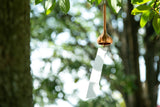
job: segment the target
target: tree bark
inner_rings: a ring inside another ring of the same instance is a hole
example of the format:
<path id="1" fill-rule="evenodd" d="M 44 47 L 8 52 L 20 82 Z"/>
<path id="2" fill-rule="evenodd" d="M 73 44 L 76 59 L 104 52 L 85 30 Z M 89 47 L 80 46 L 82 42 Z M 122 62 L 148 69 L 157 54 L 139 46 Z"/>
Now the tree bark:
<path id="1" fill-rule="evenodd" d="M 146 32 L 146 34 L 144 38 L 144 41 L 146 52 L 144 56 L 145 60 L 146 68 L 146 78 L 145 87 L 142 87 L 142 83 L 140 80 L 139 60 L 139 55 L 138 34 L 139 23 L 138 23 L 134 20 L 134 16 L 131 15 L 131 11 L 133 8 L 132 4 L 131 6 L 131 1 L 129 0 L 127 4 L 127 7 L 129 8 L 126 9 L 127 17 L 128 18 L 124 19 L 124 28 L 123 35 L 119 36 L 120 38 L 121 43 L 121 47 L 119 49 L 120 55 L 123 61 L 124 68 L 126 76 L 127 75 L 135 75 L 137 80 L 133 81 L 137 88 L 132 90 L 134 91 L 130 94 L 129 94 L 125 92 L 122 93 L 125 100 L 126 104 L 127 107 L 156 107 L 157 105 L 158 85 L 159 84 L 158 77 L 160 71 L 159 70 L 159 61 L 155 62 L 157 63 L 157 68 L 154 67 L 155 61 L 154 59 L 156 55 L 157 55 L 159 51 L 156 50 L 159 50 L 155 47 L 159 46 L 159 40 L 157 40 L 157 37 L 153 37 L 154 31 L 154 30 L 151 24 L 148 24 L 149 27 L 147 27 Z"/>
<path id="2" fill-rule="evenodd" d="M 134 16 L 131 15 L 131 10 L 132 12 L 133 7 L 130 0 L 129 0 L 127 4 L 127 10 L 126 8 L 127 13 L 127 17 L 128 18 L 124 19 L 124 30 L 123 35 L 120 36 L 120 40 L 122 45 L 121 44 L 120 52 L 119 50 L 122 59 L 123 61 L 125 73 L 127 75 L 135 75 L 136 77 L 136 79 L 132 82 L 136 85 L 135 89 L 133 89 L 131 94 L 126 93 L 126 92 L 123 94 L 126 104 L 127 107 L 148 107 L 146 106 L 145 106 L 142 95 L 142 85 L 140 79 L 139 61 L 139 52 L 138 39 L 137 34 L 139 26 L 139 23 L 134 20 Z"/>
<path id="3" fill-rule="evenodd" d="M 0 0 L 0 107 L 33 107 L 32 94 L 32 79 L 30 71 L 30 11 L 29 0 Z"/>
<path id="4" fill-rule="evenodd" d="M 152 25 L 148 25 L 146 32 L 146 37 L 145 35 L 144 41 L 146 49 L 145 57 L 146 71 L 146 79 L 148 94 L 147 92 L 148 96 L 149 102 L 150 107 L 155 107 L 157 106 L 157 102 L 158 88 L 158 75 L 156 75 L 156 69 L 154 69 L 154 65 L 155 63 L 154 58 L 156 54 L 155 50 L 157 49 L 155 49 L 156 45 L 156 41 L 153 40 L 155 39 L 151 39 L 153 36 L 154 31 Z"/>

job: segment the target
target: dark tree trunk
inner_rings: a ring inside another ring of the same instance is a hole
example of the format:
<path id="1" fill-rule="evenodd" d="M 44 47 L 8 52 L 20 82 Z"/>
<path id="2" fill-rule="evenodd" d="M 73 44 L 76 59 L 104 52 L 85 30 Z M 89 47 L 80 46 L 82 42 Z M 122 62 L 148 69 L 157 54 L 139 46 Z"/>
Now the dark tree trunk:
<path id="1" fill-rule="evenodd" d="M 30 71 L 30 14 L 29 16 L 30 12 L 29 0 L 0 0 L 0 107 L 33 107 L 32 94 L 32 79 Z"/>
<path id="2" fill-rule="evenodd" d="M 144 56 L 145 60 L 146 68 L 146 78 L 145 87 L 142 87 L 142 83 L 140 80 L 139 60 L 139 53 L 138 36 L 137 36 L 139 24 L 134 20 L 134 16 L 131 15 L 131 11 L 133 8 L 132 4 L 131 6 L 131 1 L 129 0 L 127 4 L 128 9 L 127 7 L 126 11 L 127 13 L 127 17 L 128 18 L 124 19 L 124 31 L 122 34 L 124 35 L 120 35 L 121 47 L 119 47 L 119 53 L 123 61 L 125 73 L 127 75 L 132 75 L 132 74 L 136 76 L 136 80 L 134 81 L 133 81 L 136 86 L 136 87 L 131 94 L 125 93 L 127 92 L 122 92 L 123 95 L 125 100 L 126 104 L 127 107 L 156 107 L 157 105 L 158 83 L 159 85 L 158 76 L 160 72 L 160 59 L 156 62 L 154 61 L 156 54 L 160 58 L 160 57 L 158 54 L 160 46 L 160 40 L 156 39 L 159 37 L 153 37 L 154 32 L 153 28 L 151 24 L 148 24 L 149 27 L 147 27 L 146 32 L 146 34 L 144 38 L 144 42 L 146 50 L 146 52 Z M 155 68 L 155 63 L 158 63 L 157 64 L 157 68 Z"/>
<path id="3" fill-rule="evenodd" d="M 146 81 L 147 87 L 146 87 L 148 91 L 148 99 L 150 100 L 148 100 L 150 107 L 155 107 L 157 106 L 157 102 L 158 88 L 158 77 L 157 73 L 158 71 L 156 72 L 157 69 L 154 68 L 155 63 L 154 58 L 156 54 L 156 43 L 157 41 L 153 39 L 153 35 L 154 31 L 152 26 L 149 24 L 146 31 L 146 35 L 144 39 L 144 41 L 146 49 L 145 59 L 146 69 Z"/>
<path id="4" fill-rule="evenodd" d="M 126 10 L 127 14 L 127 18 L 125 19 L 124 20 L 124 30 L 123 35 L 120 36 L 120 40 L 122 43 L 120 50 L 120 54 L 123 61 L 125 73 L 127 75 L 135 75 L 136 77 L 136 78 L 133 82 L 136 86 L 136 88 L 131 91 L 134 91 L 130 94 L 124 92 L 123 94 L 126 104 L 127 107 L 147 107 L 144 103 L 142 95 L 142 85 L 140 79 L 139 61 L 139 52 L 138 39 L 137 34 L 139 26 L 139 23 L 134 20 L 134 16 L 131 15 L 131 10 L 132 12 L 133 6 L 131 5 L 131 1 L 129 0 L 127 4 L 127 8 Z"/>

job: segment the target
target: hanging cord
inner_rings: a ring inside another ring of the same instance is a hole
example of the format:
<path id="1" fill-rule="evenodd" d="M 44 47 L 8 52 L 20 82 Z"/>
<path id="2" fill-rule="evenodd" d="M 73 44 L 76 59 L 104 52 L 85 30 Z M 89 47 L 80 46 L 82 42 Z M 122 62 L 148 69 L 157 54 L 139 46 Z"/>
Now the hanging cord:
<path id="1" fill-rule="evenodd" d="M 106 29 L 107 31 L 106 26 L 106 4 L 104 2 L 103 7 L 103 12 L 104 24 L 104 35 L 106 35 Z M 104 1 L 105 0 L 103 0 L 103 1 Z"/>
<path id="2" fill-rule="evenodd" d="M 103 24 L 104 22 L 103 33 L 98 37 L 97 42 L 98 44 L 103 46 L 104 47 L 109 45 L 113 43 L 111 42 L 113 42 L 111 37 L 107 34 L 106 21 L 106 2 L 105 4 L 104 0 L 103 1 L 103 17 L 104 21 Z M 107 0 L 105 0 L 105 1 L 106 1 Z"/>

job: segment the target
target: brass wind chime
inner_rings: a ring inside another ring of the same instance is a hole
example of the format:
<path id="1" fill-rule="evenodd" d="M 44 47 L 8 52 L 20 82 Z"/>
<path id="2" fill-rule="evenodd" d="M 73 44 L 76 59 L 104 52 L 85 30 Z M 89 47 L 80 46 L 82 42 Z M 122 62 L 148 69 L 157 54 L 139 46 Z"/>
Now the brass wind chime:
<path id="1" fill-rule="evenodd" d="M 103 0 L 103 14 L 104 22 L 104 26 L 103 33 L 98 37 L 97 42 L 98 44 L 103 46 L 104 47 L 109 45 L 112 44 L 113 40 L 112 42 L 112 39 L 107 32 L 106 25 L 106 5 Z"/>

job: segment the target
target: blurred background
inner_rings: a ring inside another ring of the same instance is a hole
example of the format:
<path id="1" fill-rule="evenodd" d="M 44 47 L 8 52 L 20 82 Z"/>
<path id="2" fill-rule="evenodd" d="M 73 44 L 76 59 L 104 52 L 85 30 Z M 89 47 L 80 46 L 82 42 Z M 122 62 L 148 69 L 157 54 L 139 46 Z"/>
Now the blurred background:
<path id="1" fill-rule="evenodd" d="M 30 14 L 31 22 L 31 71 L 33 78 L 33 84 L 34 88 L 33 95 L 35 107 L 108 107 L 133 107 L 130 105 L 145 105 L 142 107 L 155 107 L 155 105 L 160 105 L 160 89 L 159 84 L 160 78 L 159 74 L 160 70 L 160 42 L 159 37 L 155 32 L 150 21 L 144 28 L 139 27 L 140 15 L 132 16 L 130 11 L 134 8 L 129 1 L 125 0 L 119 5 L 122 7 L 118 14 L 115 14 L 115 10 L 107 5 L 106 12 L 107 10 L 107 31 L 113 40 L 113 44 L 108 47 L 107 54 L 103 68 L 102 76 L 100 82 L 100 89 L 98 92 L 98 96 L 94 99 L 86 99 L 86 92 L 91 71 L 98 47 L 97 38 L 103 31 L 103 16 L 102 11 L 103 4 L 97 5 L 92 5 L 85 0 L 70 0 L 70 11 L 65 15 L 60 9 L 57 3 L 56 3 L 54 8 L 49 15 L 45 14 L 44 2 L 36 5 L 35 4 L 34 0 L 31 0 L 31 10 Z"/>

